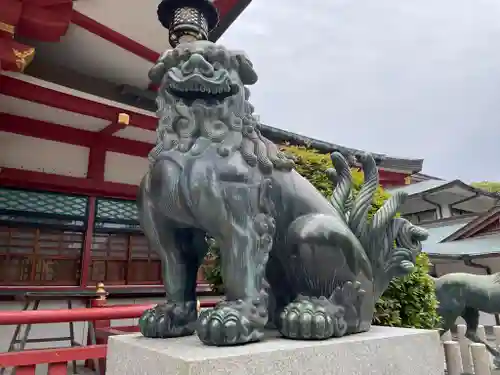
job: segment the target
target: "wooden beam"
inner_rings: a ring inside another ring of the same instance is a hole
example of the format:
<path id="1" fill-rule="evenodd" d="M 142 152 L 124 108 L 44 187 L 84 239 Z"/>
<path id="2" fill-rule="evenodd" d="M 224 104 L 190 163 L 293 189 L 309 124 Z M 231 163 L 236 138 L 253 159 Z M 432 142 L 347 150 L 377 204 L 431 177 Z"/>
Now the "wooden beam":
<path id="1" fill-rule="evenodd" d="M 130 117 L 130 125 L 148 130 L 155 130 L 157 126 L 157 118 L 108 104 L 100 103 L 94 101 L 33 84 L 19 79 L 4 75 L 1 77 L 0 94 L 10 96 L 21 99 L 80 114 L 97 118 L 108 120 L 111 122 L 116 122 L 120 113 L 127 113 Z"/>
<path id="2" fill-rule="evenodd" d="M 127 139 L 70 127 L 51 123 L 3 113 L 0 113 L 0 131 L 64 143 L 91 148 L 101 145 L 105 145 L 105 151 L 110 151 L 135 156 L 146 157 L 154 145 L 149 143 Z"/>
<path id="3" fill-rule="evenodd" d="M 121 199 L 135 200 L 137 194 L 138 186 L 134 185 L 104 181 L 99 182 L 91 179 L 78 177 L 63 176 L 49 173 L 23 170 L 12 168 L 0 168 L 0 185 L 6 187 L 29 189 L 44 190 L 69 194 L 76 194 L 105 197 Z"/>

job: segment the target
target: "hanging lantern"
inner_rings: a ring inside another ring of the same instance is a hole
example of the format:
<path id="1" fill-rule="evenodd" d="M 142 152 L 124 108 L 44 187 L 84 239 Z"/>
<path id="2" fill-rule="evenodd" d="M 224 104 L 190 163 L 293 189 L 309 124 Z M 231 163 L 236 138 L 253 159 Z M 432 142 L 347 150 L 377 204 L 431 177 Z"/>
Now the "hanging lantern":
<path id="1" fill-rule="evenodd" d="M 210 0 L 162 0 L 157 9 L 158 18 L 162 25 L 169 30 L 169 41 L 171 46 L 174 47 L 183 42 L 187 42 L 195 40 L 207 40 L 209 32 L 218 25 L 219 17 L 217 9 Z"/>

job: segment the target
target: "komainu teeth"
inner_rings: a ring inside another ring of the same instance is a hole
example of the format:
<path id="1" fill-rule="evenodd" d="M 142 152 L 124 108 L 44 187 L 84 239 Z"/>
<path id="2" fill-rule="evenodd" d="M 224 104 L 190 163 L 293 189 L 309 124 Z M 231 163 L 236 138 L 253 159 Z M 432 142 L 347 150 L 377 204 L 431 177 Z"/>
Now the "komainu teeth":
<path id="1" fill-rule="evenodd" d="M 230 83 L 226 82 L 222 84 L 214 86 L 206 86 L 202 84 L 195 82 L 187 82 L 181 83 L 173 81 L 170 84 L 170 89 L 181 92 L 206 93 L 215 95 L 225 93 L 231 93 L 232 89 Z"/>

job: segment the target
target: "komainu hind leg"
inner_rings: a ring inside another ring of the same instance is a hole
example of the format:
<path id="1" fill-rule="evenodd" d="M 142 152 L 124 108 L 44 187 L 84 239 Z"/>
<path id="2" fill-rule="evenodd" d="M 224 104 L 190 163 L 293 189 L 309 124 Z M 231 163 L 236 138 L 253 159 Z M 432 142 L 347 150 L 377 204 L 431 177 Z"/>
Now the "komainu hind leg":
<path id="1" fill-rule="evenodd" d="M 365 291 L 361 288 L 359 283 L 346 282 L 343 286 L 338 286 L 329 298 L 323 297 L 299 296 L 292 302 L 285 307 L 280 316 L 280 324 L 279 331 L 283 336 L 291 339 L 312 340 L 320 340 L 335 337 L 340 337 L 353 332 L 359 332 L 361 322 L 359 318 L 359 313 L 362 301 Z"/>
<path id="2" fill-rule="evenodd" d="M 207 345 L 222 346 L 236 345 L 260 340 L 263 336 L 265 326 L 268 320 L 267 301 L 267 295 L 265 291 L 265 268 L 272 245 L 275 226 L 274 219 L 266 213 L 258 212 L 253 205 L 256 199 L 251 189 L 247 185 L 240 188 L 236 187 L 225 193 L 226 201 L 231 213 L 231 219 L 226 223 L 227 229 L 219 240 L 221 251 L 221 266 L 226 295 L 226 301 L 221 302 L 212 310 L 208 310 L 200 314 L 198 322 L 197 333 L 201 341 Z"/>
<path id="3" fill-rule="evenodd" d="M 479 319 L 480 315 L 479 310 L 470 307 L 466 307 L 464 311 L 461 316 L 465 320 L 467 328 L 465 336 L 470 340 L 476 343 L 484 344 L 486 348 L 494 358 L 493 358 L 495 366 L 500 367 L 500 352 L 487 343 L 480 339 L 477 334 L 477 330 L 479 323 Z"/>
<path id="4" fill-rule="evenodd" d="M 162 259 L 163 275 L 166 294 L 166 303 L 160 304 L 144 312 L 139 322 L 141 332 L 145 337 L 156 338 L 162 338 L 186 336 L 194 333 L 197 316 L 196 281 L 198 269 L 208 249 L 204 232 L 194 229 L 176 228 L 175 224 L 162 217 L 155 215 L 153 211 L 143 211 L 141 213 L 144 232 L 150 244 L 158 253 Z"/>

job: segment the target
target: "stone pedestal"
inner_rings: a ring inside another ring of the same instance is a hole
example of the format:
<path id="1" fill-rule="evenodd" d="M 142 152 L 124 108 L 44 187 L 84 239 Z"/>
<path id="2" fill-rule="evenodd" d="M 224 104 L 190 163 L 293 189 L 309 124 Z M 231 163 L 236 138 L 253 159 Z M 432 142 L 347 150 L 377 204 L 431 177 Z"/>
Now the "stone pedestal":
<path id="1" fill-rule="evenodd" d="M 443 350 L 437 331 L 380 327 L 372 327 L 370 332 L 324 341 L 297 341 L 278 338 L 275 333 L 270 333 L 264 342 L 241 346 L 220 348 L 204 346 L 195 336 L 167 340 L 147 339 L 137 334 L 133 335 L 114 336 L 109 339 L 106 375 L 283 375 L 421 375 L 444 375 L 444 359 Z"/>

